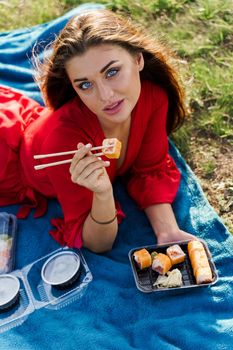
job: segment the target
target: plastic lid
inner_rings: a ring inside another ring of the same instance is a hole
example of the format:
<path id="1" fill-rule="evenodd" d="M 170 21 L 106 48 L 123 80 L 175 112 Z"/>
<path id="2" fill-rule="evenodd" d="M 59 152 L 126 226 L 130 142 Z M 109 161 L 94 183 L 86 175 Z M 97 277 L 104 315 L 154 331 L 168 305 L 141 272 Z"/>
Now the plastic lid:
<path id="1" fill-rule="evenodd" d="M 78 255 L 73 252 L 70 251 L 66 252 L 60 252 L 54 255 L 48 259 L 42 267 L 41 276 L 44 281 L 45 282 L 51 285 L 58 286 L 62 284 L 70 281 L 75 275 L 78 271 L 80 267 L 80 259 Z"/>
<path id="2" fill-rule="evenodd" d="M 0 275 L 0 307 L 3 307 L 9 303 L 14 300 L 18 293 L 20 288 L 20 283 L 17 277 L 14 276 L 9 274 L 3 274 L 5 275 Z"/>

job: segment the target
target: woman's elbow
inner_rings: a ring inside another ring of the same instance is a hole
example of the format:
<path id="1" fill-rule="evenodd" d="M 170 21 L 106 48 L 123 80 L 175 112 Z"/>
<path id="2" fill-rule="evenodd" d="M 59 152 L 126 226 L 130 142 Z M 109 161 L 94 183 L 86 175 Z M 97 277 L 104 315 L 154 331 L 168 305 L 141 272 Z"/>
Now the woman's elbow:
<path id="1" fill-rule="evenodd" d="M 113 243 L 111 244 L 97 245 L 99 244 L 87 244 L 87 243 L 83 245 L 83 246 L 92 252 L 96 254 L 99 254 L 106 253 L 112 250 L 113 247 Z"/>
<path id="2" fill-rule="evenodd" d="M 83 233 L 83 246 L 92 252 L 98 254 L 104 253 L 108 252 L 112 250 L 115 239 L 117 235 L 118 229 L 118 224 L 115 224 L 115 225 L 109 228 L 108 230 L 94 231 L 93 228 L 87 230 L 87 227 L 84 228 Z"/>

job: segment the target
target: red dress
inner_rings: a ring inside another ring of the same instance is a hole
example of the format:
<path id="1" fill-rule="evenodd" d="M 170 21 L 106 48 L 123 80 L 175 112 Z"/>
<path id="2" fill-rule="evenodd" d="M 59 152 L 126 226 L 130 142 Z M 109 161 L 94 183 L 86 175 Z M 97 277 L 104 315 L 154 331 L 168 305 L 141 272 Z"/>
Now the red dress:
<path id="1" fill-rule="evenodd" d="M 82 226 L 90 210 L 92 202 L 92 192 L 72 182 L 70 178 L 69 164 L 65 164 L 40 170 L 34 170 L 34 165 L 41 163 L 47 163 L 48 159 L 34 160 L 32 155 L 66 151 L 76 149 L 78 142 L 90 143 L 94 146 L 101 145 L 105 136 L 97 117 L 76 97 L 64 105 L 58 110 L 52 113 L 46 108 L 40 106 L 35 102 L 17 92 L 4 88 L 0 88 L 0 161 L 2 166 L 0 170 L 0 205 L 6 205 L 25 202 L 19 213 L 18 217 L 25 217 L 33 205 L 37 208 L 36 215 L 43 215 L 46 209 L 46 197 L 51 198 L 56 197 L 60 203 L 64 214 L 64 220 L 56 220 L 52 222 L 58 229 L 51 234 L 59 243 L 74 247 L 82 247 Z M 172 203 L 178 190 L 180 179 L 180 174 L 174 162 L 168 153 L 168 140 L 166 132 L 166 118 L 168 106 L 168 99 L 166 93 L 159 87 L 147 81 L 143 81 L 140 97 L 132 113 L 132 119 L 125 160 L 118 170 L 116 160 L 110 160 L 110 166 L 106 168 L 112 183 L 117 176 L 123 176 L 129 193 L 141 209 L 157 203 Z M 48 158 L 50 162 L 57 161 L 57 158 Z"/>

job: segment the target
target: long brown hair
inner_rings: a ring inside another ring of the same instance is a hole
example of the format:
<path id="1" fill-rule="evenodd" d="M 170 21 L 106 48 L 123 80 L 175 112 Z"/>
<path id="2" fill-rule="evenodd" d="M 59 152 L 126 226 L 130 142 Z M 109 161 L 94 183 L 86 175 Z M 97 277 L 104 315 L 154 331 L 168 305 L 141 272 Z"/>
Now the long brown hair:
<path id="1" fill-rule="evenodd" d="M 37 71 L 36 80 L 39 85 L 46 104 L 52 109 L 56 110 L 73 97 L 77 95 L 70 82 L 66 72 L 65 65 L 68 60 L 75 56 L 83 54 L 88 48 L 104 43 L 120 45 L 133 55 L 139 52 L 143 54 L 145 64 L 143 69 L 140 73 L 142 79 L 147 79 L 159 85 L 166 90 L 169 100 L 169 106 L 167 120 L 167 130 L 168 134 L 179 127 L 183 122 L 185 115 L 184 93 L 178 78 L 176 69 L 171 62 L 174 61 L 175 55 L 167 47 L 144 32 L 144 30 L 132 24 L 131 20 L 117 15 L 112 11 L 105 9 L 94 10 L 75 17 L 69 21 L 65 27 L 48 49 L 52 49 L 52 54 L 48 56 L 44 59 L 43 63 L 37 64 Z"/>

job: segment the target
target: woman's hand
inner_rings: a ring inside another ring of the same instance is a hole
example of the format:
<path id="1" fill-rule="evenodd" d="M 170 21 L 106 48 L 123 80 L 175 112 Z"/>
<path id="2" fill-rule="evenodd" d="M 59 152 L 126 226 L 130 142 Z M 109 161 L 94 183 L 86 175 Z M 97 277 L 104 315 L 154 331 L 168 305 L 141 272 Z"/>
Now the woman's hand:
<path id="1" fill-rule="evenodd" d="M 158 244 L 176 242 L 184 240 L 198 239 L 195 236 L 180 229 L 178 225 L 172 208 L 170 204 L 166 203 L 159 204 L 153 205 L 145 209 L 145 211 L 150 222 L 156 235 Z"/>
<path id="2" fill-rule="evenodd" d="M 110 161 L 104 161 L 100 158 L 92 154 L 90 150 L 92 146 L 90 144 L 86 145 L 79 143 L 77 152 L 74 156 L 72 160 L 70 168 L 71 178 L 73 182 L 90 190 L 93 192 L 98 193 L 105 192 L 112 188 L 112 185 L 110 181 L 109 177 L 105 168 L 110 165 Z"/>
<path id="3" fill-rule="evenodd" d="M 157 243 L 159 244 L 175 242 L 189 240 L 197 240 L 197 237 L 193 236 L 193 235 L 182 230 L 178 229 L 178 230 L 173 232 L 169 232 L 159 233 L 157 236 Z"/>

